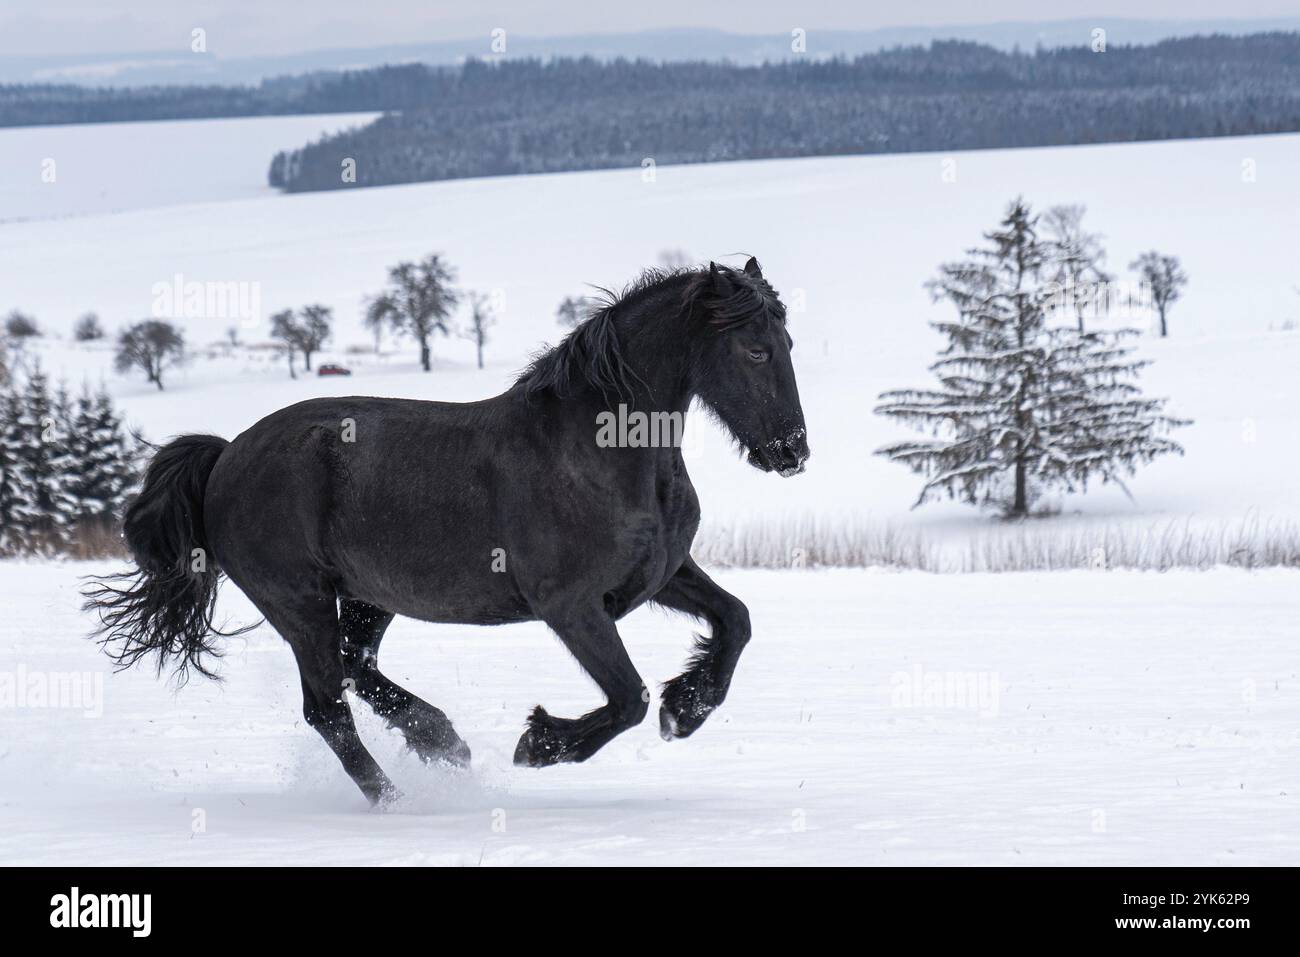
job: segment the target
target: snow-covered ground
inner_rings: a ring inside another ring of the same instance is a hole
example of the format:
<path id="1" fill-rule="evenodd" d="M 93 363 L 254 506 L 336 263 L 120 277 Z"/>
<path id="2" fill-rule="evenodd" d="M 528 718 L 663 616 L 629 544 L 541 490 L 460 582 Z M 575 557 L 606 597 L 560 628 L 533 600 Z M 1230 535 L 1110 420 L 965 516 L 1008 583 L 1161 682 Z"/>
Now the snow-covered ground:
<path id="1" fill-rule="evenodd" d="M 1294 624 L 1300 617 L 1300 572 L 1101 572 L 953 576 L 856 570 L 721 573 L 718 578 L 750 604 L 756 629 L 727 705 L 690 741 L 663 743 L 648 720 L 586 764 L 527 772 L 509 764 L 528 707 L 575 715 L 596 703 L 596 690 L 540 624 L 482 630 L 397 621 L 385 646 L 386 670 L 450 714 L 476 754 L 469 776 L 421 768 L 362 706 L 363 734 L 407 795 L 393 812 L 373 815 L 300 713 L 298 683 L 288 651 L 266 627 L 231 644 L 224 685 L 194 684 L 177 694 L 145 672 L 108 675 L 77 608 L 77 576 L 104 566 L 0 562 L 0 685 L 87 671 L 93 717 L 71 708 L 0 706 L 0 862 L 585 863 L 1300 863 L 1295 807 L 1300 704 Z M 1105 233 L 1114 271 L 1151 246 L 1180 256 L 1192 280 L 1166 340 L 1143 338 L 1144 384 L 1197 424 L 1179 434 L 1188 454 L 1143 469 L 1126 496 L 1110 487 L 1065 501 L 1066 516 L 1033 526 L 1039 535 L 1100 523 L 1142 532 L 1159 522 L 1299 521 L 1300 347 L 1293 240 L 1300 222 L 1299 136 L 977 153 L 795 160 L 641 170 L 479 180 L 299 196 L 273 195 L 264 184 L 270 154 L 350 117 L 0 131 L 33 159 L 59 148 L 58 181 L 8 195 L 0 216 L 1 308 L 31 311 L 49 334 L 28 353 L 73 387 L 103 380 L 150 439 L 198 429 L 233 436 L 270 411 L 311 395 L 360 393 L 465 400 L 499 392 L 543 340 L 556 340 L 555 305 L 590 282 L 617 287 L 669 249 L 701 259 L 753 252 L 794 309 L 795 360 L 814 453 L 807 474 L 786 482 L 748 469 L 704 418 L 688 425 L 686 455 L 709 525 L 722 528 L 817 516 L 831 528 L 859 520 L 966 544 L 998 526 L 954 503 L 910 511 L 918 479 L 871 452 L 901 433 L 870 411 L 880 390 L 924 383 L 939 340 L 926 323 L 942 314 L 921 284 L 993 225 L 1009 199 L 1088 205 L 1087 225 Z M 462 287 L 495 293 L 500 318 L 480 372 L 468 341 L 437 340 L 434 373 L 418 373 L 412 344 L 386 342 L 382 356 L 367 352 L 360 311 L 394 262 L 436 251 L 459 267 Z M 150 315 L 156 283 L 249 283 L 261 315 L 183 319 L 196 358 L 170 377 L 167 392 L 112 372 L 110 347 L 70 342 L 75 317 L 95 309 L 110 329 Z M 213 347 L 234 324 L 247 342 L 265 338 L 269 313 L 315 301 L 336 309 L 337 338 L 317 361 L 351 365 L 352 379 L 289 378 L 269 351 Z M 631 655 L 652 687 L 680 670 L 692 624 L 642 609 L 622 625 Z M 928 681 L 970 680 L 976 701 L 926 700 Z M 247 601 L 227 584 L 221 611 L 248 621 Z"/>
<path id="2" fill-rule="evenodd" d="M 92 567 L 7 564 L 0 568 L 7 609 L 0 673 L 90 672 L 81 708 L 0 708 L 0 862 L 69 864 L 384 863 L 478 865 L 561 863 L 724 864 L 1299 864 L 1300 684 L 1294 626 L 1300 606 L 1300 572 L 1057 573 L 955 576 L 861 571 L 727 573 L 720 581 L 750 603 L 755 629 L 727 703 L 692 739 L 664 743 L 652 719 L 625 733 L 586 764 L 534 770 L 513 768 L 510 758 L 528 708 L 540 702 L 557 714 L 578 714 L 597 703 L 598 693 L 540 624 L 478 629 L 396 621 L 383 648 L 386 671 L 448 712 L 474 752 L 474 771 L 464 776 L 424 767 L 359 703 L 362 736 L 406 794 L 391 812 L 371 813 L 322 741 L 301 721 L 298 680 L 288 648 L 266 627 L 228 645 L 224 685 L 193 683 L 177 694 L 144 671 L 109 675 L 75 608 L 75 575 Z M 687 649 L 691 622 L 642 609 L 621 625 L 631 656 L 649 683 L 677 674 Z M 235 620 L 253 620 L 245 599 L 227 586 L 221 609 Z"/>
<path id="3" fill-rule="evenodd" d="M 279 150 L 298 147 L 325 134 L 368 123 L 377 113 L 302 116 L 0 128 L 0 222 L 72 217 L 184 204 L 207 203 L 274 195 L 266 180 L 271 158 Z"/>

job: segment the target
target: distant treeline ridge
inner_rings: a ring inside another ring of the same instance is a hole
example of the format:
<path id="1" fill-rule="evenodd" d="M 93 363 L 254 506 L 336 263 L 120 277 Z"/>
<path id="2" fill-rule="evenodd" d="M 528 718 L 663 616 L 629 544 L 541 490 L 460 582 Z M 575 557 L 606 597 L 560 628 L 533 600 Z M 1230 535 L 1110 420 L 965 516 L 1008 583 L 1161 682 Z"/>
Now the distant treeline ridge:
<path id="1" fill-rule="evenodd" d="M 383 98 L 395 110 L 371 123 L 273 157 L 269 183 L 292 192 L 484 176 L 641 166 L 767 158 L 1064 145 L 1300 131 L 1300 34 L 1268 34 L 1242 38 L 1191 38 L 1142 47 L 1005 53 L 971 43 L 948 42 L 843 60 L 778 63 L 759 67 L 587 60 L 472 62 L 455 71 L 408 65 L 349 75 L 338 80 L 351 105 Z"/>
<path id="2" fill-rule="evenodd" d="M 638 166 L 648 157 L 661 164 L 781 157 L 1059 145 L 1300 131 L 1300 33 L 1263 33 L 1241 37 L 1194 37 L 1095 52 L 1085 47 L 1007 53 L 971 42 L 945 41 L 846 59 L 796 60 L 751 67 L 720 63 L 580 59 L 471 61 L 457 68 L 413 64 L 276 79 L 248 87 L 89 88 L 74 86 L 0 86 L 0 126 L 60 123 L 375 111 L 387 114 L 373 123 L 273 157 L 269 182 L 288 191 L 306 191 L 478 176 Z"/>

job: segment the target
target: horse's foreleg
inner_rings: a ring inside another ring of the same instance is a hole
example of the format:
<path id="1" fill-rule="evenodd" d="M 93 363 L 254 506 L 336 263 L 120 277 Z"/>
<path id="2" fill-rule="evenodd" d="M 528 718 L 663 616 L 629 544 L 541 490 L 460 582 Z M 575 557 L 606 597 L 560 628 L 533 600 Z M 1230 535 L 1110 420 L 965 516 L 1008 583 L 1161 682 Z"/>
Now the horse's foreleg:
<path id="1" fill-rule="evenodd" d="M 604 609 L 570 606 L 549 609 L 541 616 L 606 695 L 607 704 L 577 719 L 554 718 L 539 705 L 529 717 L 527 729 L 519 740 L 514 757 L 514 764 L 537 767 L 563 762 L 583 762 L 621 732 L 643 720 L 648 710 L 649 693 L 628 656 L 613 620 Z"/>
<path id="2" fill-rule="evenodd" d="M 661 697 L 660 734 L 667 740 L 691 735 L 725 699 L 739 656 L 752 635 L 748 610 L 741 601 L 714 583 L 689 557 L 678 571 L 651 601 L 666 607 L 684 612 L 707 622 L 710 627 L 710 637 L 698 636 L 696 650 L 684 673 L 664 683 Z"/>
<path id="3" fill-rule="evenodd" d="M 386 629 L 394 616 L 390 612 L 354 599 L 343 599 L 340 604 L 340 638 L 342 659 L 349 687 L 392 727 L 400 731 L 413 751 L 425 762 L 445 761 L 462 766 L 469 766 L 471 756 L 469 747 L 457 734 L 445 713 L 397 685 L 379 671 L 377 664 L 378 650 Z"/>

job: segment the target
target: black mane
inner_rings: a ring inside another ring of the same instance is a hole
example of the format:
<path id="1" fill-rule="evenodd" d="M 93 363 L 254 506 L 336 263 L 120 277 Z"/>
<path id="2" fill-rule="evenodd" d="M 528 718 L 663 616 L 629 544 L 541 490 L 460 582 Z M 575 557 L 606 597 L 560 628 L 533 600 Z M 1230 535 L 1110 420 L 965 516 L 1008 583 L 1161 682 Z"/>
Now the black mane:
<path id="1" fill-rule="evenodd" d="M 641 302 L 679 290 L 675 301 L 676 315 L 706 313 L 707 327 L 720 333 L 766 316 L 784 323 L 786 314 L 779 297 L 766 280 L 726 267 L 715 267 L 731 286 L 730 295 L 717 294 L 714 266 L 672 269 L 648 268 L 618 293 L 598 286 L 599 296 L 588 317 L 557 345 L 538 354 L 516 380 L 528 397 L 548 393 L 564 398 L 590 388 L 604 395 L 628 396 L 640 379 L 623 354 L 618 321 L 627 317 Z"/>

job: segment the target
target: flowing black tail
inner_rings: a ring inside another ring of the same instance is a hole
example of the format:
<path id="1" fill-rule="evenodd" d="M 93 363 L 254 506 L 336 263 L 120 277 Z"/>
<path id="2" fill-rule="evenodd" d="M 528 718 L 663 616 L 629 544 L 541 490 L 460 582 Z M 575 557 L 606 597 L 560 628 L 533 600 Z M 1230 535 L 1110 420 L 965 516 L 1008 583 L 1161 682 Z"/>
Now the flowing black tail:
<path id="1" fill-rule="evenodd" d="M 176 661 L 176 680 L 183 685 L 191 669 L 207 677 L 215 677 L 203 660 L 204 655 L 219 656 L 212 639 L 221 633 L 211 627 L 220 574 L 207 543 L 203 515 L 204 495 L 210 473 L 229 442 L 219 437 L 199 434 L 179 437 L 157 450 L 148 467 L 142 489 L 126 511 L 123 526 L 125 539 L 138 570 L 106 576 L 86 586 L 84 609 L 99 616 L 98 641 L 122 669 L 154 653 L 159 674 L 170 659 Z"/>

